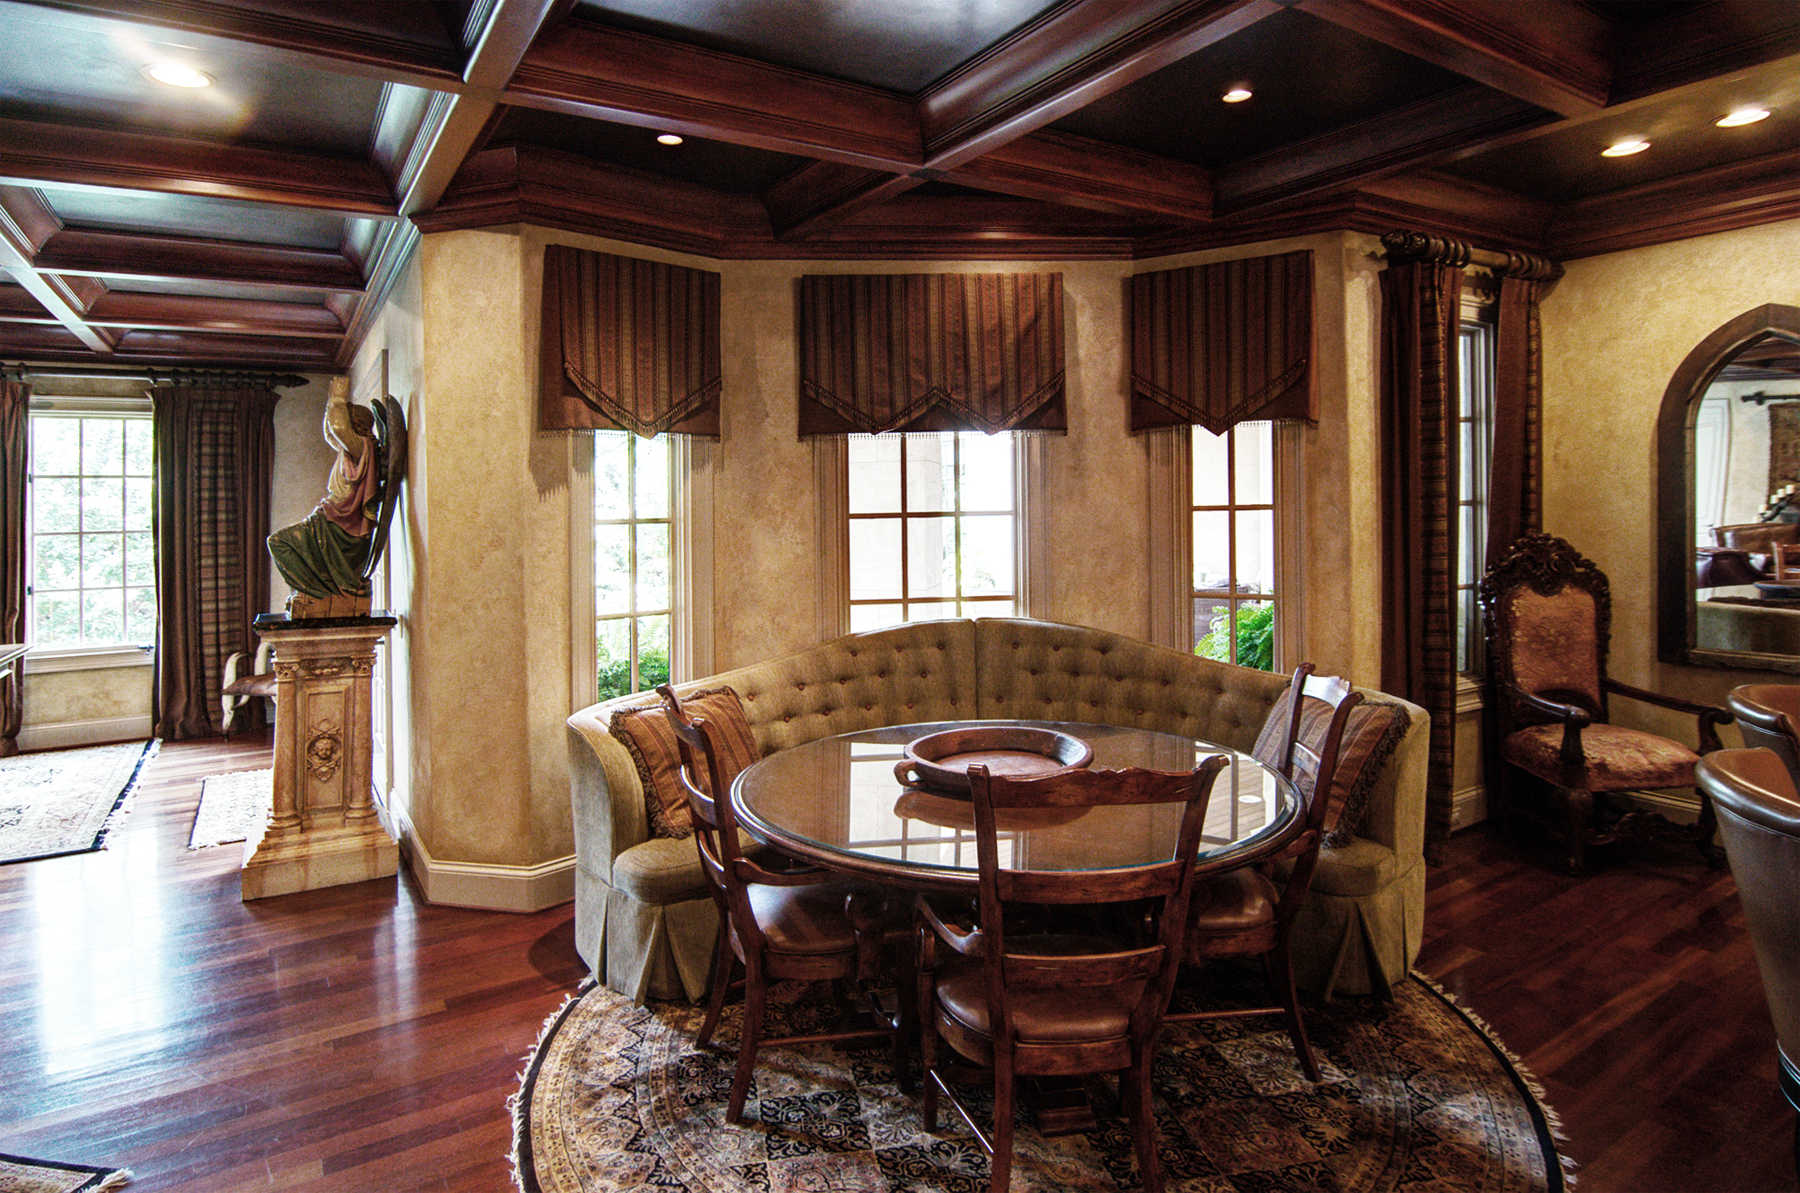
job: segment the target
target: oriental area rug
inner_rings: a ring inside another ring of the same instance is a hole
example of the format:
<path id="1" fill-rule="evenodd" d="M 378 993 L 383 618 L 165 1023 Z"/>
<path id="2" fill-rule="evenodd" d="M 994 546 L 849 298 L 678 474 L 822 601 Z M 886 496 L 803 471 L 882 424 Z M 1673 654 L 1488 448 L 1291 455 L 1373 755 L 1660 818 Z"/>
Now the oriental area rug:
<path id="1" fill-rule="evenodd" d="M 1318 1086 L 1305 1082 L 1278 1017 L 1176 1024 L 1163 1032 L 1154 1076 L 1160 1153 L 1170 1193 L 1390 1193 L 1561 1193 L 1572 1181 L 1555 1147 L 1555 1120 L 1529 1079 L 1485 1028 L 1417 976 L 1399 984 L 1392 1003 L 1346 998 L 1307 1008 L 1308 1031 L 1325 1074 Z M 827 1045 L 761 1050 L 742 1128 L 725 1125 L 724 1110 L 734 1064 L 737 1008 L 729 1008 L 712 1050 L 691 1047 L 702 1009 L 672 1003 L 639 1007 L 605 988 L 591 985 L 551 1018 L 527 1068 L 514 1108 L 516 1177 L 524 1193 L 608 1193 L 631 1188 L 713 1193 L 741 1190 L 980 1193 L 988 1187 L 988 1161 L 950 1111 L 942 1110 L 938 1135 L 923 1132 L 915 1098 L 898 1091 L 884 1047 L 848 1051 Z M 1022 1110 L 1015 1138 L 1013 1189 L 1091 1192 L 1139 1188 L 1131 1136 L 1109 1077 L 1097 1085 L 1098 1126 L 1090 1132 L 1045 1138 Z M 1260 975 L 1215 965 L 1202 972 L 1208 987 L 1178 990 L 1178 1007 L 1253 1005 L 1261 993 Z M 832 1014 L 831 1002 L 790 983 L 771 992 L 770 1033 L 817 1025 Z"/>
<path id="2" fill-rule="evenodd" d="M 157 740 L 25 754 L 0 759 L 0 863 L 31 860 L 101 849 L 108 831 L 126 811 L 142 767 L 157 752 Z"/>
<path id="3" fill-rule="evenodd" d="M 253 833 L 260 836 L 272 810 L 272 769 L 265 768 L 208 776 L 202 780 L 201 794 L 188 845 L 190 850 L 233 842 L 246 841 Z"/>
<path id="4" fill-rule="evenodd" d="M 0 1193 L 96 1193 L 123 1188 L 132 1179 L 129 1171 L 47 1161 L 0 1154 Z"/>

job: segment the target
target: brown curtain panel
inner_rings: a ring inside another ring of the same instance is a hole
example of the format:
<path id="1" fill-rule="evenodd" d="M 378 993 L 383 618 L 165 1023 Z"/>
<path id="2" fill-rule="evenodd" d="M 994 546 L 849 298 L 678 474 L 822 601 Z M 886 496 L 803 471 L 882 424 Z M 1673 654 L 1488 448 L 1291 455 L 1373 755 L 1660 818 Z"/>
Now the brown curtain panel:
<path id="1" fill-rule="evenodd" d="M 270 529 L 270 485 L 274 452 L 273 411 L 278 396 L 271 388 L 173 388 L 153 389 L 154 415 L 158 628 L 154 690 L 155 734 L 170 740 L 214 735 L 221 731 L 220 689 L 225 659 L 231 652 L 255 650 L 254 618 L 268 608 L 270 559 L 265 545 Z"/>
<path id="2" fill-rule="evenodd" d="M 1384 522 L 1383 563 L 1384 622 L 1383 689 L 1421 705 L 1430 715 L 1430 754 L 1427 785 L 1426 853 L 1432 861 L 1451 830 L 1456 692 L 1457 426 L 1461 269 L 1453 265 L 1416 263 L 1390 266 L 1380 274 L 1382 299 L 1381 418 Z"/>
<path id="3" fill-rule="evenodd" d="M 1485 568 L 1492 568 L 1519 537 L 1542 530 L 1541 507 L 1542 469 L 1541 446 L 1541 339 L 1538 304 L 1548 285 L 1547 281 L 1507 275 L 1501 278 L 1496 331 L 1496 378 Z"/>
<path id="4" fill-rule="evenodd" d="M 1318 404 L 1313 361 L 1314 350 L 1312 254 L 1303 251 L 1136 275 L 1130 281 L 1131 341 L 1131 432 L 1136 433 L 1168 426 L 1199 425 L 1218 435 L 1245 420 L 1301 419 L 1316 425 Z"/>
<path id="5" fill-rule="evenodd" d="M 800 359 L 799 435 L 805 437 L 856 432 L 1066 430 L 1063 310 L 1061 274 L 806 275 L 801 278 L 799 329 Z"/>
<path id="6" fill-rule="evenodd" d="M 26 553 L 25 525 L 28 427 L 30 388 L 21 382 L 0 379 L 0 642 L 17 643 L 25 641 Z M 17 739 L 22 723 L 21 684 L 18 666 L 9 677 L 0 680 L 0 757 L 17 754 Z"/>
<path id="7" fill-rule="evenodd" d="M 546 430 L 622 429 L 644 436 L 673 432 L 718 438 L 721 385 L 720 274 L 551 244 L 545 251 L 541 339 L 540 428 Z"/>

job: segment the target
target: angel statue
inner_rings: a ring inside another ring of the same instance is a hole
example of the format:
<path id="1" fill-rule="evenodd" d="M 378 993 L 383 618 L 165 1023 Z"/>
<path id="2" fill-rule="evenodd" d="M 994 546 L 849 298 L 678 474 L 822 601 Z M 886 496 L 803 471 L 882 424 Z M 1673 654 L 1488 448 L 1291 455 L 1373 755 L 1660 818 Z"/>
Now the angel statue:
<path id="1" fill-rule="evenodd" d="M 370 407 L 350 402 L 348 378 L 338 377 L 331 380 L 323 421 L 324 438 L 338 453 L 328 474 L 325 498 L 300 522 L 279 529 L 268 537 L 268 548 L 279 573 L 295 591 L 286 604 L 290 616 L 297 618 L 367 616 L 370 611 L 370 578 L 379 560 L 404 471 L 406 434 L 402 408 L 391 396 Z"/>

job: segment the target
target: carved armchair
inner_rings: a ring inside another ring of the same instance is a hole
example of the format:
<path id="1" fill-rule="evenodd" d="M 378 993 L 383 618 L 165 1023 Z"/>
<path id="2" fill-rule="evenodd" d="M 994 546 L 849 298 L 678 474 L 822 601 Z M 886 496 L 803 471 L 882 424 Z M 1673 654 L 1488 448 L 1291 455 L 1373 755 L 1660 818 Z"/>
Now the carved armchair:
<path id="1" fill-rule="evenodd" d="M 1521 538 L 1481 582 L 1480 599 L 1484 611 L 1502 785 L 1499 802 L 1507 812 L 1527 814 L 1548 803 L 1547 824 L 1563 839 L 1569 871 L 1581 872 L 1589 846 L 1656 839 L 1693 841 L 1715 865 L 1723 859 L 1714 843 L 1715 815 L 1710 799 L 1702 789 L 1697 824 L 1673 824 L 1648 808 L 1626 806 L 1608 798 L 1624 792 L 1693 786 L 1699 755 L 1721 748 L 1716 727 L 1732 720 L 1726 710 L 1632 687 L 1610 677 L 1606 672 L 1611 613 L 1609 585 L 1604 574 L 1563 539 L 1535 533 Z M 1616 695 L 1694 716 L 1697 750 L 1660 735 L 1610 724 L 1608 698 Z"/>

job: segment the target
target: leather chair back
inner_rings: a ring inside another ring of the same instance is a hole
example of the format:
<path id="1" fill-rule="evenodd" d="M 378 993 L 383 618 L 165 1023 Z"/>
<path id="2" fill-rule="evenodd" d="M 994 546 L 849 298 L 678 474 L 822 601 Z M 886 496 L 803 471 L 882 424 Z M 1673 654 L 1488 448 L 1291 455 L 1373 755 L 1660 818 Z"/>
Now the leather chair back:
<path id="1" fill-rule="evenodd" d="M 1800 1059 L 1800 896 L 1800 793 L 1787 769 L 1773 752 L 1761 749 L 1719 750 L 1702 759 L 1697 769 L 1698 782 L 1711 795 L 1718 812 L 1719 829 L 1744 909 L 1777 1037 L 1785 1083 L 1792 1089 Z"/>

